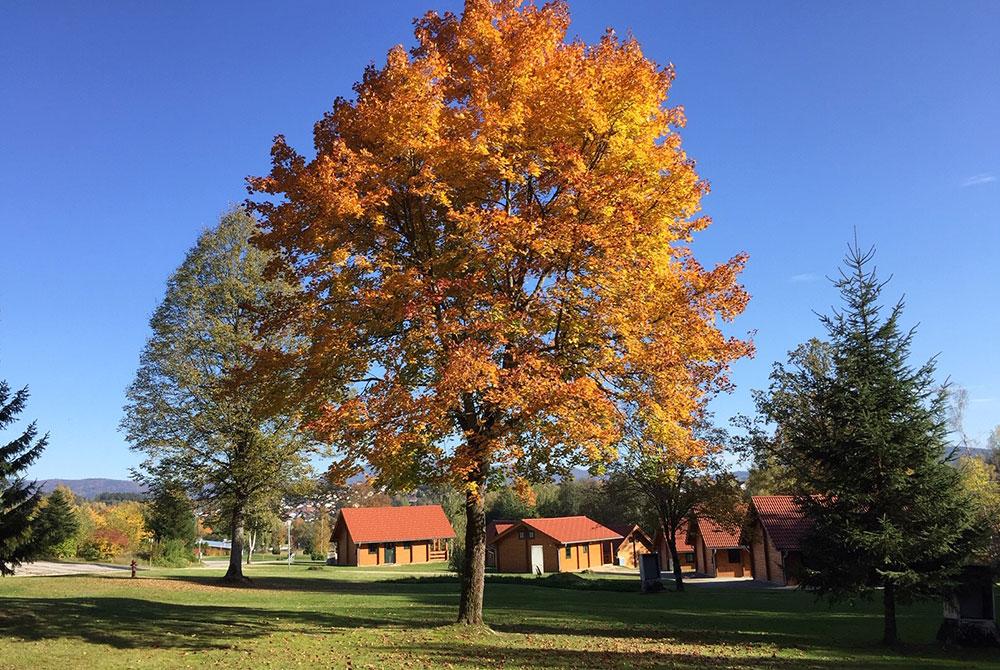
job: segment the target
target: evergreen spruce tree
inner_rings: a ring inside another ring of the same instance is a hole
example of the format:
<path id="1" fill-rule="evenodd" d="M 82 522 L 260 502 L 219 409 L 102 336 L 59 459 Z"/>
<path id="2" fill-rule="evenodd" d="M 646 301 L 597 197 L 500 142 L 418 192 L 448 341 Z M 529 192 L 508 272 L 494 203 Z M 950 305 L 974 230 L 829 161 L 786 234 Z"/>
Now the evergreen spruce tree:
<path id="1" fill-rule="evenodd" d="M 197 538 L 197 531 L 194 507 L 183 486 L 176 482 L 170 480 L 155 483 L 153 491 L 153 496 L 147 511 L 145 521 L 147 527 L 152 534 L 154 542 L 161 542 L 173 540 L 183 542 L 187 548 L 193 547 Z"/>
<path id="2" fill-rule="evenodd" d="M 806 545 L 804 585 L 832 597 L 868 596 L 880 588 L 884 605 L 884 644 L 897 643 L 896 604 L 916 598 L 937 596 L 970 555 L 981 535 L 947 444 L 946 396 L 935 380 L 934 360 L 912 368 L 909 361 L 914 331 L 901 330 L 902 300 L 884 314 L 879 302 L 884 286 L 871 266 L 874 250 L 863 254 L 855 243 L 846 257 L 846 268 L 836 282 L 845 306 L 820 319 L 828 332 L 829 365 L 816 365 L 793 353 L 788 368 L 778 363 L 772 372 L 769 392 L 757 396 L 761 415 L 776 425 L 781 436 L 773 455 L 794 473 L 799 502 L 816 523 Z"/>
<path id="3" fill-rule="evenodd" d="M 34 522 L 35 543 L 40 554 L 62 558 L 75 554 L 75 544 L 74 539 L 80 527 L 71 492 L 59 486 L 46 498 L 37 515 Z"/>
<path id="4" fill-rule="evenodd" d="M 48 441 L 48 434 L 37 440 L 37 427 L 33 421 L 17 438 L 0 446 L 0 575 L 10 575 L 21 562 L 31 558 L 37 550 L 32 539 L 32 518 L 40 500 L 37 483 L 25 481 L 22 472 L 40 456 Z M 0 381 L 0 431 L 13 425 L 26 405 L 29 393 L 26 387 L 12 394 L 6 381 Z"/>

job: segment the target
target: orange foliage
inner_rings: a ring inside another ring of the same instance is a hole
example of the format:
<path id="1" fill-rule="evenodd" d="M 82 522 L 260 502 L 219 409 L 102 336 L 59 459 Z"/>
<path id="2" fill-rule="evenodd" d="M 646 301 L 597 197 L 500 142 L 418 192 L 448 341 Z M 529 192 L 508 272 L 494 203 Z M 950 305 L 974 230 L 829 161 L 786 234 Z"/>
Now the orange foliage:
<path id="1" fill-rule="evenodd" d="M 314 129 L 316 157 L 308 160 L 277 136 L 270 175 L 249 179 L 263 230 L 256 243 L 279 254 L 283 272 L 306 287 L 305 295 L 276 309 L 273 325 L 306 336 L 301 350 L 263 360 L 301 370 L 301 386 L 291 397 L 310 411 L 312 430 L 341 449 L 344 464 L 366 463 L 380 482 L 399 489 L 430 481 L 448 481 L 477 498 L 491 470 L 537 478 L 538 470 L 613 459 L 625 415 L 639 411 L 655 434 L 683 444 L 707 397 L 728 385 L 725 373 L 730 362 L 751 352 L 750 342 L 722 335 L 719 323 L 740 315 L 749 297 L 737 280 L 747 258 L 743 253 L 711 269 L 695 261 L 688 243 L 711 222 L 698 211 L 708 187 L 681 146 L 684 110 L 666 103 L 675 72 L 645 59 L 637 42 L 607 34 L 595 46 L 565 39 L 570 15 L 561 1 L 537 7 L 512 0 L 468 0 L 463 16 L 428 14 L 416 22 L 416 48 L 391 50 L 384 66 L 367 68 L 352 100 L 339 99 Z"/>

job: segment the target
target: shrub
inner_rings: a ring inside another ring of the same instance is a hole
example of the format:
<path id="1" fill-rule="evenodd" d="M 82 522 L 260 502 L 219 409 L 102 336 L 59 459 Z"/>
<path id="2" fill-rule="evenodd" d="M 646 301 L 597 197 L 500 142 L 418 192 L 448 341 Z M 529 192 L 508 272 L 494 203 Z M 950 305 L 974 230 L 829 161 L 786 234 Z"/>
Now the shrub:
<path id="1" fill-rule="evenodd" d="M 151 560 L 153 564 L 163 567 L 184 567 L 194 560 L 193 552 L 184 540 L 178 539 L 170 539 L 155 544 L 151 553 Z"/>
<path id="2" fill-rule="evenodd" d="M 459 542 L 456 542 L 449 556 L 449 570 L 460 576 L 464 574 L 465 570 L 465 555 L 464 546 L 460 546 Z"/>
<path id="3" fill-rule="evenodd" d="M 99 528 L 93 533 L 92 537 L 79 545 L 77 554 L 82 558 L 89 560 L 109 560 L 123 553 L 129 542 L 129 537 L 119 530 L 109 528 Z"/>

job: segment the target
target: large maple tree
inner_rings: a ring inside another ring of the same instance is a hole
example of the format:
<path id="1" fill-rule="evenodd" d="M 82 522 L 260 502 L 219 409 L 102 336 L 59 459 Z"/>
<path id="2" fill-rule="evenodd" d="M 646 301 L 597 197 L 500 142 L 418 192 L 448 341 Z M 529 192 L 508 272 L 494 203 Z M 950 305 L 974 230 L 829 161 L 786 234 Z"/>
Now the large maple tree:
<path id="1" fill-rule="evenodd" d="M 280 255 L 282 271 L 306 289 L 272 314 L 272 327 L 295 329 L 310 346 L 264 360 L 287 379 L 289 370 L 299 371 L 296 392 L 281 395 L 307 409 L 311 430 L 340 448 L 342 466 L 362 466 L 385 486 L 402 489 L 426 482 L 449 482 L 465 494 L 467 521 L 459 622 L 481 624 L 485 549 L 484 490 L 493 476 L 533 478 L 575 465 L 612 460 L 624 418 L 639 410 L 662 439 L 688 432 L 706 397 L 726 385 L 727 364 L 750 351 L 750 343 L 721 333 L 719 321 L 737 317 L 749 298 L 738 282 L 745 254 L 706 269 L 690 253 L 691 236 L 711 223 L 698 209 L 708 186 L 680 145 L 683 109 L 666 104 L 674 72 L 645 58 L 636 42 L 607 33 L 596 45 L 567 39 L 568 7 L 559 1 L 539 7 L 511 0 L 468 0 L 462 15 L 429 13 L 415 22 L 416 47 L 391 49 L 383 67 L 369 66 L 350 100 L 340 98 L 315 127 L 315 157 L 307 158 L 276 137 L 270 174 L 248 180 L 262 228 L 257 244 Z"/>

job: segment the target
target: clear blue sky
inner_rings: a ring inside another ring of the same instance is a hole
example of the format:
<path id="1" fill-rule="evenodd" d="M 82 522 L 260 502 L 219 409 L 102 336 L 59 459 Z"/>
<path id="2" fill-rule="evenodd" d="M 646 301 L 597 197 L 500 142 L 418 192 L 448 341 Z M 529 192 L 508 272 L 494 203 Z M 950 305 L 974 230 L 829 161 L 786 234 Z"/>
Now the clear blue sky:
<path id="1" fill-rule="evenodd" d="M 271 137 L 280 131 L 302 150 L 311 148 L 311 127 L 338 95 L 346 96 L 368 62 L 381 62 L 391 45 L 412 42 L 410 19 L 428 9 L 456 8 L 457 2 L 133 3 L 15 2 L 4 4 L 0 40 L 0 378 L 32 388 L 28 414 L 53 435 L 50 447 L 31 473 L 37 477 L 124 476 L 136 460 L 117 431 L 121 404 L 166 280 L 202 228 L 245 195 L 243 178 L 266 171 Z M 649 57 L 678 68 L 672 100 L 687 108 L 686 146 L 714 190 L 703 204 L 716 223 L 695 243 L 699 256 L 709 263 L 745 249 L 752 259 L 744 278 L 754 298 L 737 328 L 756 331 L 758 357 L 735 367 L 736 395 L 716 403 L 720 418 L 749 409 L 748 390 L 765 384 L 769 365 L 797 343 L 820 332 L 813 310 L 826 311 L 835 297 L 824 276 L 834 272 L 855 227 L 863 244 L 878 244 L 880 267 L 895 274 L 888 295 L 907 294 L 909 324 L 921 323 L 915 351 L 920 359 L 940 352 L 940 372 L 971 390 L 970 429 L 981 436 L 1000 418 L 1000 4 L 992 0 L 942 2 L 689 2 L 633 1 L 572 2 L 573 33 L 593 42 L 607 26 L 635 33 Z"/>

